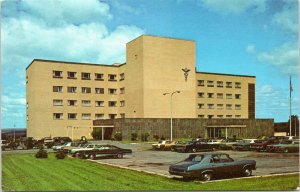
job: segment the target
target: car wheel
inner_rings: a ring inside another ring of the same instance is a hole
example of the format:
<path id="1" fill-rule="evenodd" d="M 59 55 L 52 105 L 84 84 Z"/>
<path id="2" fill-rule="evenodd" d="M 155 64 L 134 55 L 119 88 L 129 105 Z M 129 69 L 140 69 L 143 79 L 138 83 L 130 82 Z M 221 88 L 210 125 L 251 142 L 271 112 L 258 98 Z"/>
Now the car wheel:
<path id="1" fill-rule="evenodd" d="M 176 150 L 173 148 L 171 148 L 171 151 L 174 152 Z"/>
<path id="2" fill-rule="evenodd" d="M 201 177 L 202 180 L 205 181 L 210 181 L 211 180 L 213 175 L 211 174 L 213 173 L 205 172 L 207 173 L 203 173 Z"/>
<path id="3" fill-rule="evenodd" d="M 90 154 L 90 159 L 93 160 L 97 157 L 93 154 L 91 156 Z"/>
<path id="4" fill-rule="evenodd" d="M 251 176 L 252 174 L 252 170 L 249 168 L 244 168 L 243 173 L 244 176 L 247 177 Z"/>
<path id="5" fill-rule="evenodd" d="M 196 148 L 192 148 L 192 152 L 197 152 Z"/>
<path id="6" fill-rule="evenodd" d="M 285 153 L 289 153 L 289 149 L 287 148 L 285 148 L 284 151 Z"/>
<path id="7" fill-rule="evenodd" d="M 118 153 L 117 158 L 121 159 L 119 158 L 123 158 L 123 154 L 119 154 Z"/>

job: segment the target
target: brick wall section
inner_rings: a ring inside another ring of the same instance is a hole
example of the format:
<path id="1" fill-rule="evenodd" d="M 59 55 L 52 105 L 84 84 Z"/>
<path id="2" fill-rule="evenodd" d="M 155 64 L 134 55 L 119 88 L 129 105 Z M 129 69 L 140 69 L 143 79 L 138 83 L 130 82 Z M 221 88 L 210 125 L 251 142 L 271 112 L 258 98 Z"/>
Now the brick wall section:
<path id="1" fill-rule="evenodd" d="M 202 137 L 208 137 L 207 132 L 207 126 L 217 126 L 244 125 L 240 127 L 227 127 L 227 133 L 228 137 L 233 137 L 234 134 L 239 138 L 255 138 L 263 135 L 268 136 L 272 136 L 274 133 L 274 119 L 194 119 L 173 119 L 173 138 L 193 138 L 201 136 Z M 101 126 L 110 125 L 114 125 L 113 133 L 118 132 L 122 132 L 123 138 L 130 140 L 131 136 L 131 133 L 137 133 L 139 138 L 141 134 L 146 132 L 150 133 L 150 138 L 152 139 L 154 135 L 158 135 L 160 137 L 170 138 L 170 119 L 166 118 L 129 118 L 125 119 L 94 120 L 93 123 L 94 127 Z"/>

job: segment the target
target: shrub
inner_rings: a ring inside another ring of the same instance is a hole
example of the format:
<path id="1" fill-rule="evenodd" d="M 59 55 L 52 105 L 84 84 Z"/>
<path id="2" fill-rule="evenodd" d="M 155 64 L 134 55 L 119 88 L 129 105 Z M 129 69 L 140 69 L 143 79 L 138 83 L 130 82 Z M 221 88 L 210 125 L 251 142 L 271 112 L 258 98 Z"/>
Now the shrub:
<path id="1" fill-rule="evenodd" d="M 159 136 L 158 135 L 154 135 L 153 137 L 155 140 L 159 140 Z"/>
<path id="2" fill-rule="evenodd" d="M 141 140 L 144 141 L 148 141 L 148 137 L 151 135 L 147 132 L 146 133 L 142 133 L 141 136 Z"/>
<path id="3" fill-rule="evenodd" d="M 122 133 L 120 132 L 116 132 L 114 135 L 114 139 L 117 141 L 122 141 Z"/>
<path id="4" fill-rule="evenodd" d="M 63 159 L 67 156 L 66 155 L 63 151 L 58 151 L 55 156 L 56 156 L 57 159 Z"/>
<path id="5" fill-rule="evenodd" d="M 165 140 L 165 137 L 163 136 L 162 135 L 160 139 L 162 140 Z"/>
<path id="6" fill-rule="evenodd" d="M 48 158 L 48 154 L 46 150 L 45 151 L 43 147 L 41 147 L 37 153 L 35 155 L 36 158 Z"/>
<path id="7" fill-rule="evenodd" d="M 102 130 L 100 130 L 94 129 L 92 133 L 92 136 L 94 140 L 98 140 L 102 139 Z"/>
<path id="8" fill-rule="evenodd" d="M 131 133 L 131 141 L 136 141 L 138 136 L 137 133 Z"/>
<path id="9" fill-rule="evenodd" d="M 55 144 L 52 142 L 47 143 L 45 144 L 48 149 L 53 148 L 51 147 Z"/>

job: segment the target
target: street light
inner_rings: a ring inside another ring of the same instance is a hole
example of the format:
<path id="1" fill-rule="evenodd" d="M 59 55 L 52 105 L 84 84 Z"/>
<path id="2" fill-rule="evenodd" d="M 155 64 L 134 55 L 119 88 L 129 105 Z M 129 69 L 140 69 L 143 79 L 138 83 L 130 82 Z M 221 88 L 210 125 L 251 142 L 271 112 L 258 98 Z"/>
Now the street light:
<path id="1" fill-rule="evenodd" d="M 171 97 L 170 102 L 170 124 L 171 128 L 170 139 L 172 142 L 173 138 L 173 130 L 172 115 L 172 96 L 177 93 L 180 93 L 180 91 L 175 91 L 171 93 L 163 93 L 164 96 L 170 94 Z"/>

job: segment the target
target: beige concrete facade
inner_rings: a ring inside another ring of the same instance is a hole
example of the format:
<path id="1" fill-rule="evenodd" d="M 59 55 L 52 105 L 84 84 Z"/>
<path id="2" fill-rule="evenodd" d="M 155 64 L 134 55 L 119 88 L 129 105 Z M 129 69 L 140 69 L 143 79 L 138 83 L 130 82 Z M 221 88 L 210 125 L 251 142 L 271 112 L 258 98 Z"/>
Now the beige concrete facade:
<path id="1" fill-rule="evenodd" d="M 255 77 L 249 76 L 217 74 L 196 72 L 195 65 L 196 46 L 194 41 L 175 39 L 142 35 L 126 44 L 126 64 L 116 65 L 106 65 L 40 60 L 36 59 L 26 68 L 27 114 L 27 135 L 37 138 L 48 136 L 67 136 L 79 139 L 83 135 L 90 138 L 93 129 L 92 120 L 99 119 L 126 118 L 170 118 L 170 108 L 171 94 L 163 94 L 180 91 L 172 96 L 172 117 L 177 118 L 222 118 L 243 118 L 253 118 L 249 111 L 253 114 L 253 102 L 249 110 L 249 84 L 255 85 Z M 183 68 L 189 70 L 187 78 L 185 79 Z M 217 98 L 218 93 L 222 93 L 224 98 Z M 223 87 L 218 86 L 219 81 L 223 81 Z M 211 93 L 215 94 L 211 98 L 206 95 Z M 225 86 L 231 81 L 231 88 Z M 226 109 L 226 105 L 231 105 L 231 109 Z M 198 86 L 201 80 L 205 85 Z M 254 112 L 255 119 L 255 96 L 254 98 Z M 223 108 L 219 108 L 222 103 Z"/>

